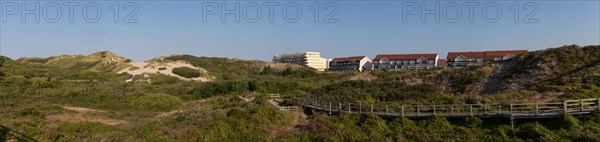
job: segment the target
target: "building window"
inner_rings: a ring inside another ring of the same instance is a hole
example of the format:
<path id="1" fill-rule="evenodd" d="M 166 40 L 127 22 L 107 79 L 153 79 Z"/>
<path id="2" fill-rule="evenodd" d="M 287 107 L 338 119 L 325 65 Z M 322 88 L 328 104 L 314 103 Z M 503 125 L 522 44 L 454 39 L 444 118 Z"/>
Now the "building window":
<path id="1" fill-rule="evenodd" d="M 417 58 L 417 63 L 420 64 L 427 64 L 427 59 L 423 58 L 419 58 L 418 60 Z"/>
<path id="2" fill-rule="evenodd" d="M 484 61 L 484 59 L 482 58 L 478 58 L 477 61 L 477 63 L 483 63 Z"/>
<path id="3" fill-rule="evenodd" d="M 468 60 L 462 56 L 460 56 L 454 59 L 456 60 L 454 61 L 459 62 L 463 62 Z"/>
<path id="4" fill-rule="evenodd" d="M 390 63 L 388 62 L 390 61 L 385 58 L 384 58 L 380 60 L 380 63 L 383 64 Z"/>
<path id="5" fill-rule="evenodd" d="M 515 57 L 514 55 L 510 54 L 505 56 L 504 55 L 503 60 L 507 60 Z"/>

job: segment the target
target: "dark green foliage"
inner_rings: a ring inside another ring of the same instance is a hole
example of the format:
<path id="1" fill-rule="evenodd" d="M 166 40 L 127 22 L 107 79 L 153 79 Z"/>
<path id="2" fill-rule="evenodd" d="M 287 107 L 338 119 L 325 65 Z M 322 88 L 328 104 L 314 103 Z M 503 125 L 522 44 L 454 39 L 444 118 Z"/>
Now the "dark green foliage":
<path id="1" fill-rule="evenodd" d="M 583 79 L 585 84 L 586 83 L 592 84 L 598 86 L 600 86 L 600 75 L 592 75 L 588 76 Z"/>
<path id="2" fill-rule="evenodd" d="M 315 70 L 311 68 L 303 68 L 295 70 L 294 70 L 290 68 L 286 68 L 281 74 L 283 76 L 290 76 L 300 78 L 304 78 L 315 77 L 317 75 L 316 70 Z"/>
<path id="3" fill-rule="evenodd" d="M 175 84 L 181 81 L 179 78 L 171 76 L 169 76 L 161 74 L 152 74 L 148 75 L 150 76 L 149 78 L 152 84 L 156 85 L 160 85 Z M 142 78 L 142 76 L 139 77 Z M 135 77 L 134 78 L 135 80 Z"/>
<path id="4" fill-rule="evenodd" d="M 468 127 L 475 128 L 481 126 L 481 125 L 483 122 L 480 118 L 474 117 L 469 117 L 465 118 L 465 125 Z"/>
<path id="5" fill-rule="evenodd" d="M 289 81 L 265 81 L 253 80 L 251 81 L 233 81 L 215 82 L 207 83 L 198 87 L 196 87 L 188 91 L 187 94 L 191 94 L 195 97 L 200 98 L 205 98 L 215 96 L 230 94 L 239 94 L 249 92 L 274 93 L 284 94 L 292 91 L 297 89 L 297 83 Z"/>
<path id="6" fill-rule="evenodd" d="M 21 110 L 20 109 L 19 114 L 22 116 L 36 116 L 41 115 L 41 113 L 35 109 L 33 108 L 26 108 Z"/>
<path id="7" fill-rule="evenodd" d="M 176 68 L 173 68 L 172 73 L 173 71 L 173 73 L 186 78 L 196 78 L 201 76 L 199 75 L 201 75 L 199 70 L 186 67 L 180 67 Z"/>
<path id="8" fill-rule="evenodd" d="M 358 80 L 356 81 L 347 81 L 329 85 L 323 87 L 314 91 L 313 94 L 317 94 L 321 97 L 331 99 L 353 101 L 368 100 L 369 98 L 373 98 L 379 101 L 392 101 L 415 100 L 423 100 L 438 101 L 444 103 L 448 103 L 452 100 L 446 100 L 438 93 L 433 85 L 426 84 L 408 85 L 402 82 L 373 81 L 366 81 Z"/>
<path id="9" fill-rule="evenodd" d="M 273 68 L 269 66 L 265 66 L 260 73 L 260 75 L 270 75 L 274 73 L 273 69 L 271 69 Z"/>
<path id="10" fill-rule="evenodd" d="M 539 123 L 535 122 L 533 123 L 528 123 L 523 125 L 518 129 L 520 129 L 517 135 L 521 138 L 528 140 L 537 141 L 552 141 L 557 139 L 554 133 Z"/>
<path id="11" fill-rule="evenodd" d="M 209 125 L 206 129 L 201 130 L 201 134 L 198 140 L 201 141 L 217 141 L 221 140 L 244 141 L 269 141 L 269 132 L 271 127 L 283 125 L 291 123 L 295 119 L 294 116 L 285 112 L 279 111 L 267 104 L 257 103 L 259 104 L 242 107 L 236 107 L 229 110 L 226 114 L 226 116 L 212 122 Z"/>
<path id="12" fill-rule="evenodd" d="M 447 73 L 445 73 L 449 75 L 448 79 L 452 81 L 451 83 L 451 87 L 456 89 L 455 91 L 459 93 L 465 93 L 469 90 L 467 90 L 467 86 L 475 83 L 481 82 L 488 74 L 485 70 L 482 70 L 480 66 L 476 66 L 474 67 L 468 67 L 467 69 L 463 70 L 455 71 L 457 70 L 451 71 L 447 71 Z"/>
<path id="13" fill-rule="evenodd" d="M 391 132 L 391 131 L 386 123 L 387 122 L 378 116 L 370 115 L 369 116 L 363 117 L 363 119 L 360 123 L 362 130 L 365 134 L 369 136 L 372 141 L 386 141 Z"/>

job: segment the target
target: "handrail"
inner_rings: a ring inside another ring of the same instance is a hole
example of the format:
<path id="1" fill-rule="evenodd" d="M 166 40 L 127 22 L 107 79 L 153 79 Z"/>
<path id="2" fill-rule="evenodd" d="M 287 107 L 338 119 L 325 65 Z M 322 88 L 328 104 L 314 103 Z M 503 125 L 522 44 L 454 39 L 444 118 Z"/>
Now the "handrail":
<path id="1" fill-rule="evenodd" d="M 576 100 L 568 100 L 561 102 L 537 103 L 493 104 L 439 104 L 417 105 L 405 105 L 383 104 L 369 104 L 351 103 L 334 100 L 325 100 L 309 98 L 303 98 L 299 100 L 300 105 L 310 109 L 332 113 L 348 113 L 373 114 L 383 116 L 427 117 L 434 116 L 461 117 L 475 116 L 478 117 L 499 117 L 522 118 L 534 118 L 561 117 L 567 113 L 574 115 L 591 113 L 593 111 L 600 110 L 600 98 L 595 98 Z"/>

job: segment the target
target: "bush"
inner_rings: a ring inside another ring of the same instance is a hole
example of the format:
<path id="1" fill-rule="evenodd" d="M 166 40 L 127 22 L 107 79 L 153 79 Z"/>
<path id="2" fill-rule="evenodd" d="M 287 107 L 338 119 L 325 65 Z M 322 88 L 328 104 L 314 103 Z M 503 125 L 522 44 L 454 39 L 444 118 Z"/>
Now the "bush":
<path id="1" fill-rule="evenodd" d="M 44 88 L 51 87 L 51 84 L 49 83 L 49 79 L 45 77 L 35 77 L 31 79 L 32 86 L 36 88 Z"/>
<path id="2" fill-rule="evenodd" d="M 199 70 L 186 67 L 178 67 L 173 69 L 172 72 L 173 73 L 180 76 L 187 78 L 195 78 L 200 77 L 200 72 Z"/>
<path id="3" fill-rule="evenodd" d="M 41 113 L 35 109 L 33 108 L 26 108 L 21 110 L 20 109 L 19 114 L 22 116 L 36 116 L 41 115 Z"/>
<path id="4" fill-rule="evenodd" d="M 268 66 L 265 66 L 261 72 L 259 73 L 262 75 L 269 75 L 273 74 L 274 71 L 273 71 L 272 67 Z"/>
<path id="5" fill-rule="evenodd" d="M 147 94 L 149 95 L 145 95 L 133 100 L 132 103 L 133 106 L 139 109 L 154 111 L 167 111 L 178 107 L 182 105 L 182 101 L 177 97 L 165 94 Z"/>
<path id="6" fill-rule="evenodd" d="M 465 122 L 466 126 L 470 127 L 471 128 L 476 128 L 480 126 L 481 126 L 481 125 L 483 122 L 480 118 L 476 117 L 467 117 L 466 119 L 465 117 Z"/>
<path id="7" fill-rule="evenodd" d="M 556 138 L 552 132 L 539 123 L 537 122 L 533 122 L 535 123 L 528 123 L 521 126 L 519 132 L 519 137 L 530 140 L 537 141 L 556 141 Z"/>

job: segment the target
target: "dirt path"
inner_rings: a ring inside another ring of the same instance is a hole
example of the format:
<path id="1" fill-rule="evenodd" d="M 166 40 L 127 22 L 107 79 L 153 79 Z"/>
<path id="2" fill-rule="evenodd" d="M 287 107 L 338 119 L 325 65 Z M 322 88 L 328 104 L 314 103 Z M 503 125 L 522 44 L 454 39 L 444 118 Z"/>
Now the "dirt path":
<path id="1" fill-rule="evenodd" d="M 81 107 L 75 107 L 67 106 L 63 106 L 64 109 L 76 111 L 80 113 L 98 112 L 105 112 L 105 111 L 94 109 L 85 108 Z"/>
<path id="2" fill-rule="evenodd" d="M 242 99 L 246 102 L 250 102 L 253 100 L 251 99 L 245 98 L 241 96 L 236 96 Z"/>
<path id="3" fill-rule="evenodd" d="M 127 123 L 127 121 L 115 119 L 106 118 L 102 117 L 92 117 L 85 114 L 98 113 L 106 113 L 106 111 L 87 108 L 79 107 L 65 106 L 61 107 L 67 110 L 75 111 L 75 113 L 66 112 L 64 113 L 54 115 L 50 115 L 46 117 L 46 119 L 58 121 L 70 122 L 71 123 L 89 122 L 93 122 L 100 123 L 108 125 L 116 125 L 123 124 Z"/>
<path id="4" fill-rule="evenodd" d="M 188 106 L 194 103 L 202 103 L 207 101 L 211 99 L 201 99 L 203 100 L 199 100 L 186 102 L 179 108 L 174 110 L 172 110 L 168 112 L 163 112 L 159 113 L 159 115 L 155 116 L 159 118 L 161 117 L 165 117 L 170 116 L 174 114 L 183 112 L 187 109 L 189 108 L 185 106 Z"/>

